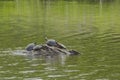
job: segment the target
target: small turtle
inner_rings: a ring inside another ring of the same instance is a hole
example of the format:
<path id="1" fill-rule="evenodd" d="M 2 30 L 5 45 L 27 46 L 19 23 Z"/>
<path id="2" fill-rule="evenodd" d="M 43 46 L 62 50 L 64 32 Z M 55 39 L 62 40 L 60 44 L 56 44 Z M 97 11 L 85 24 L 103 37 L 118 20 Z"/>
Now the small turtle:
<path id="1" fill-rule="evenodd" d="M 33 50 L 36 51 L 40 50 L 42 47 L 42 45 L 37 45 L 33 47 Z"/>
<path id="2" fill-rule="evenodd" d="M 36 43 L 31 43 L 27 45 L 25 49 L 28 51 L 32 51 L 34 49 L 32 48 L 36 46 Z"/>
<path id="3" fill-rule="evenodd" d="M 62 45 L 64 44 L 58 43 L 57 42 L 57 47 L 61 49 L 66 49 L 66 46 Z"/>
<path id="4" fill-rule="evenodd" d="M 52 46 L 57 47 L 61 49 L 66 49 L 66 48 L 63 44 L 59 43 L 53 39 L 48 39 L 46 42 L 46 43 L 48 46 Z"/>

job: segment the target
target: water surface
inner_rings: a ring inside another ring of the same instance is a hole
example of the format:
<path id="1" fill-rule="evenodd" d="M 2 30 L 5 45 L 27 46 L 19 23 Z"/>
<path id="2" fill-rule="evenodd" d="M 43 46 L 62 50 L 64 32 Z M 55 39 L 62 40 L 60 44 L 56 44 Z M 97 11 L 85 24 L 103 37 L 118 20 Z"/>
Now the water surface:
<path id="1" fill-rule="evenodd" d="M 120 33 L 120 5 L 119 7 L 120 1 L 118 0 L 45 0 L 0 0 L 0 80 L 120 80 L 120 70 Z M 24 49 L 25 46 L 31 42 L 36 42 L 39 44 L 45 43 L 44 36 L 55 39 L 60 42 L 67 46 L 68 49 L 74 49 L 82 53 L 81 55 L 75 56 L 67 56 L 63 55 L 52 57 L 39 57 L 27 56 L 19 52 Z M 15 50 L 16 54 L 12 54 Z"/>

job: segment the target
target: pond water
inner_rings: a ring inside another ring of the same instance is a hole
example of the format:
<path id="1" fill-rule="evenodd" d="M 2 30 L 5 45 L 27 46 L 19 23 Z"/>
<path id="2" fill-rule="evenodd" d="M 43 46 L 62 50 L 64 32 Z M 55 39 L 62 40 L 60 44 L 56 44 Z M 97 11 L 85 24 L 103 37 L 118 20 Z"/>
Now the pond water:
<path id="1" fill-rule="evenodd" d="M 120 14 L 120 0 L 0 0 L 0 80 L 120 80 Z M 51 57 L 41 57 L 27 56 L 21 53 L 25 46 L 31 42 L 37 42 L 39 45 L 45 42 L 44 37 L 52 38 L 66 45 L 68 49 L 74 49 L 80 52 L 82 55 L 74 56 L 69 56 L 63 55 Z"/>

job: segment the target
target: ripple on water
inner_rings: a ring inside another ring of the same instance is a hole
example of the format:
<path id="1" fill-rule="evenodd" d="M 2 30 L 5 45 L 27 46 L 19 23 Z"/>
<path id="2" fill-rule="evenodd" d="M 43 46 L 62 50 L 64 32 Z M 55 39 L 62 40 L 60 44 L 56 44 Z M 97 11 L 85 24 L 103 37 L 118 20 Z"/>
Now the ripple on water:
<path id="1" fill-rule="evenodd" d="M 32 73 L 36 72 L 36 70 L 28 70 L 26 71 L 19 71 L 19 73 L 25 73 L 23 74 Z"/>
<path id="2" fill-rule="evenodd" d="M 38 77 L 36 78 L 27 78 L 22 80 L 44 80 Z"/>
<path id="3" fill-rule="evenodd" d="M 67 65 L 67 67 L 76 67 L 78 65 Z"/>
<path id="4" fill-rule="evenodd" d="M 67 73 L 75 72 L 79 72 L 81 70 L 64 70 L 64 72 L 69 72 Z"/>
<path id="5" fill-rule="evenodd" d="M 8 64 L 8 66 L 15 66 L 19 64 L 20 63 L 12 63 Z"/>
<path id="6" fill-rule="evenodd" d="M 110 79 L 103 78 L 101 79 L 94 79 L 97 80 L 108 80 Z"/>
<path id="7" fill-rule="evenodd" d="M 45 70 L 50 71 L 55 71 L 57 69 L 53 67 L 46 67 Z"/>
<path id="8" fill-rule="evenodd" d="M 100 70 L 94 70 L 94 71 L 87 73 L 82 73 L 75 76 L 70 77 L 69 79 L 76 79 L 84 77 L 83 78 L 85 77 L 83 76 L 87 76 L 95 74 Z"/>
<path id="9" fill-rule="evenodd" d="M 16 77 L 4 77 L 1 79 L 0 80 L 12 80 L 18 78 Z"/>
<path id="10" fill-rule="evenodd" d="M 53 78 L 64 77 L 69 76 L 67 75 L 49 75 L 46 77 Z"/>
<path id="11" fill-rule="evenodd" d="M 97 38 L 102 40 L 102 42 L 109 43 L 119 43 L 120 41 L 120 34 L 113 32 L 108 32 L 110 33 L 105 33 L 101 34 L 98 36 L 97 37 Z"/>
<path id="12" fill-rule="evenodd" d="M 38 66 L 41 64 L 32 64 L 29 66 L 33 67 Z"/>
<path id="13" fill-rule="evenodd" d="M 0 52 L 0 56 L 1 56 L 14 55 L 26 55 L 26 51 L 24 50 L 17 50 L 7 49 L 5 50 L 1 50 Z"/>
<path id="14" fill-rule="evenodd" d="M 0 73 L 11 73 L 11 71 L 10 70 L 2 71 L 1 69 Z"/>
<path id="15" fill-rule="evenodd" d="M 27 55 L 27 52 L 24 50 L 13 50 L 11 53 L 14 55 Z"/>
<path id="16" fill-rule="evenodd" d="M 2 66 L 0 66 L 0 69 L 4 67 Z"/>

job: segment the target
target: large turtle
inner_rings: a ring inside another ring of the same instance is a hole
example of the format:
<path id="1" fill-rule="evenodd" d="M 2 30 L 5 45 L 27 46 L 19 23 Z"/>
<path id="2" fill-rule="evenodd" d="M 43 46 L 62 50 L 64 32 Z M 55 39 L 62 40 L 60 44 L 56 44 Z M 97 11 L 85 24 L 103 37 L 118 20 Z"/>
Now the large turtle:
<path id="1" fill-rule="evenodd" d="M 52 46 L 57 47 L 61 49 L 66 49 L 66 47 L 62 44 L 57 42 L 56 40 L 52 39 L 47 39 L 46 43 L 48 46 Z"/>

